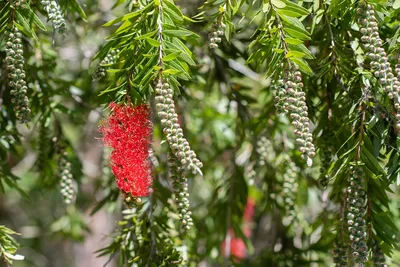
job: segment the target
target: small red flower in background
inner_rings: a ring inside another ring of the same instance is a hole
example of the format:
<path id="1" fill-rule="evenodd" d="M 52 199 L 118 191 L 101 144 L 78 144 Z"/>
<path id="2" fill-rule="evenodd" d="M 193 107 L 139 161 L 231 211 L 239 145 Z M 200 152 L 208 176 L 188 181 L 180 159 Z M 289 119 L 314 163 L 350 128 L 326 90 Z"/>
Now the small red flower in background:
<path id="1" fill-rule="evenodd" d="M 229 248 L 230 254 L 235 260 L 237 262 L 246 258 L 247 256 L 247 250 L 246 246 L 244 242 L 241 238 L 235 237 L 234 234 L 233 229 L 229 229 L 230 240 L 230 244 Z M 225 258 L 226 252 L 226 246 L 227 238 L 226 240 L 222 242 L 221 247 L 222 254 Z"/>
<path id="2" fill-rule="evenodd" d="M 135 197 L 147 196 L 151 191 L 151 187 L 153 180 L 151 173 L 151 163 L 149 157 L 149 151 L 151 142 L 152 124 L 150 120 L 150 110 L 148 106 L 144 104 L 136 106 L 128 105 L 119 105 L 114 103 L 110 103 L 111 113 L 99 130 L 103 135 L 104 144 L 112 148 L 112 152 L 110 156 L 110 160 L 112 171 L 116 178 L 117 186 L 123 191 L 130 194 Z"/>
<path id="3" fill-rule="evenodd" d="M 227 232 L 230 237 L 230 244 L 229 249 L 230 253 L 233 257 L 235 262 L 239 262 L 246 258 L 248 253 L 247 248 L 244 242 L 241 238 L 235 237 L 235 235 L 232 228 Z M 252 234 L 251 225 L 254 216 L 256 203 L 254 198 L 248 197 L 246 205 L 244 211 L 243 219 L 243 223 L 242 227 L 243 233 L 247 238 L 251 238 Z M 227 237 L 221 245 L 221 250 L 224 257 L 226 256 L 226 243 L 228 239 Z"/>
<path id="4" fill-rule="evenodd" d="M 255 200 L 252 198 L 250 196 L 247 200 L 247 203 L 244 210 L 243 220 L 246 222 L 251 222 L 253 218 L 255 211 Z"/>

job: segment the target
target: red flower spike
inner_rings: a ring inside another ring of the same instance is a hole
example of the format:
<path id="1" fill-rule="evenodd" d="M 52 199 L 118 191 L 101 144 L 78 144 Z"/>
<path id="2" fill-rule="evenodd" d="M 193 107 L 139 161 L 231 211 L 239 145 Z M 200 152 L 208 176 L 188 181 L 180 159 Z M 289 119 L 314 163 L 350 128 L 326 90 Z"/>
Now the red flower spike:
<path id="1" fill-rule="evenodd" d="M 111 147 L 113 149 L 110 156 L 111 169 L 116 178 L 116 183 L 119 188 L 126 193 L 130 194 L 134 197 L 139 197 L 146 196 L 151 193 L 151 187 L 153 180 L 151 173 L 151 163 L 149 157 L 149 151 L 151 142 L 152 126 L 150 119 L 150 110 L 148 106 L 144 104 L 139 106 L 125 105 L 119 105 L 112 102 L 109 106 L 112 112 L 102 125 L 99 130 L 103 135 L 104 145 Z"/>
<path id="2" fill-rule="evenodd" d="M 245 207 L 244 212 L 243 218 L 244 222 L 251 222 L 253 218 L 255 210 L 255 204 L 256 204 L 254 199 L 250 197 L 247 199 L 247 203 Z"/>
<path id="3" fill-rule="evenodd" d="M 233 230 L 234 229 L 230 229 L 229 232 L 230 237 L 231 235 L 230 244 L 230 254 L 234 259 L 235 262 L 239 262 L 247 257 L 247 250 L 246 246 L 244 242 L 241 238 L 235 237 Z M 226 244 L 227 240 L 226 240 L 222 242 L 221 246 L 222 256 L 226 257 L 225 256 Z"/>
<path id="4" fill-rule="evenodd" d="M 241 238 L 236 237 L 232 228 L 229 228 L 228 234 L 230 237 L 230 241 L 229 246 L 230 254 L 233 258 L 235 262 L 239 262 L 248 256 L 248 252 L 246 246 L 244 242 Z M 243 223 L 242 227 L 243 233 L 247 238 L 251 238 L 252 234 L 251 224 L 254 216 L 256 203 L 255 199 L 248 197 L 246 206 L 245 206 L 243 218 Z M 221 245 L 222 254 L 225 258 L 226 246 L 227 238 L 226 238 Z"/>

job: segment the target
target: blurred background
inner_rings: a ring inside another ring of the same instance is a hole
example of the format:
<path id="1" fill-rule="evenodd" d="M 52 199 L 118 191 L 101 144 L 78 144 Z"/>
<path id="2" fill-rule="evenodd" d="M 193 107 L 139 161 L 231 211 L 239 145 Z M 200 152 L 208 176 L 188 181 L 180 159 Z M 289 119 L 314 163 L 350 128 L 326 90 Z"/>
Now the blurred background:
<path id="1" fill-rule="evenodd" d="M 231 45 L 224 41 L 216 52 L 208 51 L 207 40 L 211 22 L 205 21 L 190 25 L 191 29 L 202 37 L 198 44 L 189 44 L 198 65 L 192 70 L 193 81 L 183 83 L 181 95 L 177 99 L 177 110 L 183 122 L 185 133 L 193 149 L 204 163 L 203 176 L 189 176 L 189 187 L 193 215 L 195 223 L 192 238 L 188 241 L 189 253 L 194 260 L 189 266 L 332 266 L 332 247 L 340 214 L 340 204 L 329 201 L 329 188 L 323 190 L 317 182 L 322 172 L 320 160 L 316 159 L 313 167 L 307 168 L 295 146 L 287 118 L 276 115 L 268 80 L 263 71 L 257 72 L 246 64 L 248 48 L 261 17 L 251 10 L 243 20 L 235 19 L 238 33 L 232 37 Z M 116 189 L 113 177 L 108 169 L 98 127 L 104 116 L 104 107 L 113 100 L 107 95 L 97 96 L 107 85 L 107 80 L 93 83 L 91 77 L 99 61 L 91 62 L 94 56 L 115 28 L 101 26 L 106 22 L 126 12 L 124 4 L 113 10 L 114 0 L 81 0 L 80 3 L 87 15 L 85 21 L 73 12 L 67 12 L 67 35 L 55 35 L 55 47 L 51 45 L 53 36 L 51 31 L 39 34 L 41 45 L 26 39 L 29 49 L 27 56 L 27 77 L 36 77 L 29 87 L 37 90 L 33 101 L 44 101 L 40 92 L 48 90 L 55 103 L 53 107 L 59 126 L 50 121 L 45 134 L 39 130 L 39 116 L 28 127 L 18 125 L 22 138 L 10 141 L 6 131 L 0 137 L 6 157 L 0 161 L 9 167 L 11 173 L 0 173 L 0 176 L 19 177 L 18 183 L 25 195 L 3 183 L 5 193 L 0 195 L 0 225 L 5 225 L 22 235 L 15 237 L 22 247 L 17 253 L 25 256 L 25 261 L 15 261 L 14 267 L 82 267 L 117 266 L 117 260 L 109 255 L 98 257 L 97 251 L 107 246 L 113 241 L 124 204 Z M 56 137 L 57 127 L 61 128 L 67 144 L 74 179 L 78 181 L 78 194 L 75 206 L 65 206 L 60 195 L 59 181 L 52 138 Z M 155 192 L 163 192 L 169 182 L 165 174 L 166 153 L 161 130 L 156 120 L 153 146 L 155 158 L 154 175 L 156 179 Z M 189 17 L 196 15 L 204 1 L 175 1 Z M 39 141 L 44 135 L 49 147 L 46 158 L 40 157 L 38 151 Z M 399 218 L 400 198 L 393 193 L 391 203 L 394 214 Z M 228 250 L 237 260 L 229 262 L 225 259 L 227 236 L 231 245 Z M 400 266 L 400 252 L 395 251 L 389 266 Z M 38 172 L 37 166 L 44 158 L 45 172 Z M 44 14 L 38 14 L 42 21 L 46 21 Z M 4 105 L 10 102 L 4 95 Z M 400 219 L 394 222 L 400 228 Z M 6 40 L 1 40 L 1 48 Z M 5 55 L 2 48 L 1 59 Z M 39 86 L 35 81 L 43 81 Z"/>

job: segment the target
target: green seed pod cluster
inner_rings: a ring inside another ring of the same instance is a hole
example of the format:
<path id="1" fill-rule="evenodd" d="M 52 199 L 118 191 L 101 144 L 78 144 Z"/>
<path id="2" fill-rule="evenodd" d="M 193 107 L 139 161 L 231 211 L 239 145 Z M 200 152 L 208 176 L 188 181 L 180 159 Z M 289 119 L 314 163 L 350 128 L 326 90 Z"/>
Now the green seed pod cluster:
<path id="1" fill-rule="evenodd" d="M 182 170 L 177 164 L 176 158 L 173 153 L 169 152 L 168 157 L 169 166 L 170 170 L 170 177 L 173 181 L 173 187 L 175 196 L 175 200 L 178 206 L 178 210 L 180 219 L 183 226 L 185 230 L 190 230 L 191 226 L 193 226 L 193 221 L 191 217 L 191 212 L 189 209 L 189 198 L 187 178 L 184 176 L 184 172 Z"/>
<path id="2" fill-rule="evenodd" d="M 24 8 L 26 5 L 26 0 L 13 0 L 9 1 L 10 3 L 10 7 L 13 8 Z"/>
<path id="3" fill-rule="evenodd" d="M 61 33 L 65 32 L 66 28 L 66 23 L 63 15 L 60 8 L 59 4 L 55 1 L 51 1 L 43 0 L 45 1 L 41 1 L 41 3 L 44 7 L 44 9 L 47 13 L 48 17 L 48 19 L 52 22 L 54 29 Z"/>
<path id="4" fill-rule="evenodd" d="M 163 127 L 163 131 L 166 136 L 167 141 L 175 158 L 182 167 L 189 170 L 194 174 L 198 173 L 202 174 L 200 169 L 203 165 L 198 159 L 195 152 L 191 149 L 188 141 L 184 138 L 183 131 L 178 122 L 178 115 L 175 110 L 175 106 L 173 98 L 173 91 L 170 87 L 167 79 L 163 81 L 160 79 L 156 87 L 156 105 L 161 123 Z"/>
<path id="5" fill-rule="evenodd" d="M 106 76 L 106 72 L 108 68 L 109 70 L 109 65 L 112 65 L 117 63 L 119 56 L 118 58 L 118 53 L 121 52 L 117 49 L 109 52 L 106 56 L 101 62 L 99 66 L 94 73 L 92 78 L 94 82 L 95 81 L 98 81 L 104 77 Z"/>
<path id="6" fill-rule="evenodd" d="M 294 162 L 290 161 L 288 164 L 287 170 L 283 176 L 283 196 L 286 212 L 286 213 L 291 223 L 297 215 L 296 208 L 296 202 L 298 186 L 297 179 L 297 175 L 300 170 L 299 169 Z"/>
<path id="7" fill-rule="evenodd" d="M 275 152 L 273 149 L 272 143 L 264 136 L 263 135 L 257 143 L 257 148 L 256 150 L 259 155 L 258 160 L 259 165 L 263 166 L 268 162 L 270 162 L 274 157 L 275 159 Z"/>
<path id="8" fill-rule="evenodd" d="M 348 246 L 339 241 L 336 241 L 333 253 L 333 262 L 334 262 L 336 267 L 347 267 L 348 259 Z"/>
<path id="9" fill-rule="evenodd" d="M 271 90 L 272 88 L 274 99 L 274 103 L 278 113 L 281 114 L 287 114 L 288 112 L 288 107 L 287 94 L 284 85 L 283 79 L 278 79 L 276 82 L 271 85 Z"/>
<path id="10" fill-rule="evenodd" d="M 24 69 L 24 64 L 25 62 L 23 54 L 22 35 L 17 28 L 14 27 L 12 31 L 9 33 L 7 42 L 6 43 L 6 60 L 8 75 L 8 84 L 11 89 L 9 93 L 13 96 L 11 100 L 14 105 L 14 109 L 16 116 L 20 123 L 26 123 L 30 121 L 30 115 L 31 111 L 29 107 L 29 100 L 27 96 L 27 92 L 28 88 L 26 85 L 26 75 Z"/>
<path id="11" fill-rule="evenodd" d="M 361 40 L 363 43 L 367 57 L 371 60 L 370 65 L 375 77 L 377 78 L 387 96 L 394 101 L 394 105 L 396 112 L 396 121 L 395 128 L 399 133 L 400 129 L 400 82 L 397 77 L 394 76 L 391 66 L 384 48 L 383 47 L 383 42 L 379 35 L 379 28 L 377 23 L 373 6 L 362 2 L 358 10 L 359 17 L 358 22 L 360 27 L 360 31 L 362 35 Z M 397 73 L 397 66 L 396 71 Z"/>
<path id="12" fill-rule="evenodd" d="M 308 108 L 306 104 L 306 98 L 302 88 L 303 88 L 302 77 L 297 65 L 293 64 L 290 68 L 286 70 L 283 82 L 278 82 L 284 86 L 280 88 L 276 94 L 277 99 L 275 101 L 285 114 L 289 114 L 292 124 L 294 128 L 294 132 L 297 136 L 296 141 L 300 147 L 299 149 L 302 153 L 302 157 L 306 160 L 308 166 L 312 166 L 312 159 L 315 155 L 315 148 L 313 144 L 313 138 L 310 129 L 310 121 L 308 117 Z"/>
<path id="13" fill-rule="evenodd" d="M 60 192 L 62 193 L 63 199 L 66 204 L 72 204 L 75 199 L 76 195 L 76 191 L 74 183 L 73 176 L 71 172 L 71 163 L 69 162 L 67 157 L 68 155 L 66 151 L 62 151 L 60 155 L 59 165 L 59 169 L 61 180 L 60 184 L 61 188 Z"/>
<path id="14" fill-rule="evenodd" d="M 372 258 L 373 266 L 376 267 L 387 267 L 386 262 L 386 260 L 384 254 L 381 249 L 378 243 L 374 240 L 372 243 Z"/>
<path id="15" fill-rule="evenodd" d="M 210 34 L 209 35 L 209 48 L 212 49 L 216 49 L 218 48 L 218 44 L 221 43 L 222 39 L 221 38 L 224 34 L 224 30 L 226 26 L 222 21 L 222 18 L 220 18 L 213 23 Z"/>
<path id="16" fill-rule="evenodd" d="M 397 79 L 400 80 L 400 64 L 396 64 L 395 67 L 395 71 Z M 399 59 L 397 60 L 400 60 L 400 56 Z"/>
<path id="17" fill-rule="evenodd" d="M 366 210 L 366 194 L 363 183 L 362 175 L 362 171 L 359 169 L 357 169 L 352 166 L 351 169 L 352 173 L 349 177 L 349 183 L 347 189 L 347 222 L 348 228 L 349 238 L 351 242 L 351 250 L 353 258 L 356 263 L 365 263 L 368 259 L 368 247 L 366 242 L 367 238 L 367 233 L 366 229 L 367 227 L 365 218 Z"/>

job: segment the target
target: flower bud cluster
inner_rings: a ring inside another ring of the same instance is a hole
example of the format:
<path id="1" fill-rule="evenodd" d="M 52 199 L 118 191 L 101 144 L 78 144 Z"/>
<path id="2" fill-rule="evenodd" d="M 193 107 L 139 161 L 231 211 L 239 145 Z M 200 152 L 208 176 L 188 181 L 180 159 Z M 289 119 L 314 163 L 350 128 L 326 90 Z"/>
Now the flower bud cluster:
<path id="1" fill-rule="evenodd" d="M 92 77 L 93 81 L 98 81 L 104 77 L 105 77 L 107 69 L 109 69 L 108 65 L 111 65 L 117 63 L 118 59 L 118 56 L 119 50 L 117 49 L 109 52 L 106 56 L 101 62 L 99 66 L 96 70 Z"/>
<path id="2" fill-rule="evenodd" d="M 220 18 L 213 23 L 210 34 L 209 35 L 209 48 L 212 49 L 216 49 L 218 48 L 218 44 L 222 42 L 221 38 L 224 34 L 224 30 L 226 26 L 222 21 L 222 18 Z"/>
<path id="3" fill-rule="evenodd" d="M 378 243 L 374 240 L 372 243 L 372 258 L 373 266 L 376 267 L 387 267 L 385 257 Z"/>
<path id="4" fill-rule="evenodd" d="M 347 267 L 348 257 L 347 258 L 348 252 L 348 246 L 342 243 L 338 243 L 340 242 L 338 241 L 335 242 L 335 247 L 333 253 L 333 262 L 334 262 L 336 267 Z"/>
<path id="5" fill-rule="evenodd" d="M 312 165 L 312 159 L 315 155 L 315 148 L 313 144 L 313 138 L 310 129 L 310 121 L 308 117 L 308 108 L 306 104 L 306 99 L 305 94 L 302 89 L 303 88 L 302 77 L 297 65 L 293 64 L 291 68 L 285 71 L 285 76 L 283 81 L 278 81 L 278 85 L 284 85 L 279 87 L 275 96 L 275 101 L 278 111 L 283 111 L 283 113 L 288 114 L 292 122 L 293 127 L 295 128 L 294 132 L 297 136 L 296 141 L 299 145 L 302 156 L 307 162 L 308 167 Z"/>
<path id="6" fill-rule="evenodd" d="M 286 214 L 291 222 L 292 222 L 297 215 L 296 212 L 296 199 L 298 187 L 297 179 L 297 175 L 299 171 L 299 169 L 295 164 L 295 163 L 290 161 L 288 164 L 288 168 L 283 176 L 283 196 L 286 212 Z"/>
<path id="7" fill-rule="evenodd" d="M 358 12 L 359 15 L 358 22 L 360 26 L 360 31 L 362 35 L 361 40 L 363 42 L 367 57 L 371 60 L 370 65 L 373 71 L 374 75 L 378 80 L 387 96 L 394 101 L 394 105 L 396 112 L 396 121 L 395 128 L 399 133 L 400 129 L 400 82 L 399 77 L 394 76 L 388 57 L 383 46 L 383 42 L 379 35 L 379 28 L 377 23 L 373 6 L 369 4 L 361 3 Z M 398 70 L 396 64 L 396 72 Z"/>
<path id="8" fill-rule="evenodd" d="M 23 70 L 25 61 L 23 54 L 22 35 L 17 28 L 14 27 L 12 31 L 9 33 L 7 42 L 6 43 L 6 61 L 8 73 L 8 84 L 11 89 L 10 93 L 12 96 L 11 102 L 14 104 L 14 111 L 16 112 L 16 116 L 21 123 L 26 123 L 30 121 L 30 115 L 31 111 L 29 107 L 29 100 L 27 96 L 27 92 L 28 88 L 26 85 L 26 75 L 24 69 Z"/>
<path id="9" fill-rule="evenodd" d="M 76 192 L 72 173 L 71 172 L 71 163 L 69 162 L 67 157 L 68 155 L 66 151 L 62 151 L 60 157 L 59 166 L 59 170 L 61 179 L 60 186 L 61 186 L 61 190 L 60 191 L 63 197 L 63 199 L 66 204 L 70 204 L 74 201 L 76 194 Z"/>
<path id="10" fill-rule="evenodd" d="M 262 166 L 263 166 L 268 162 L 269 162 L 275 158 L 275 152 L 270 141 L 264 136 L 263 135 L 257 143 L 257 152 L 259 155 L 259 159 L 258 163 Z"/>
<path id="11" fill-rule="evenodd" d="M 22 8 L 20 7 L 24 8 L 26 4 L 26 0 L 11 0 L 10 3 L 10 7 L 13 8 Z"/>
<path id="12" fill-rule="evenodd" d="M 55 1 L 42 0 L 41 3 L 44 7 L 44 9 L 47 13 L 48 17 L 48 19 L 52 22 L 54 29 L 59 30 L 57 31 L 61 33 L 65 32 L 66 28 L 66 23 L 60 8 L 59 4 Z"/>
<path id="13" fill-rule="evenodd" d="M 166 134 L 168 143 L 175 158 L 184 169 L 189 169 L 195 174 L 197 173 L 202 174 L 200 169 L 203 165 L 198 159 L 194 151 L 192 151 L 188 142 L 183 135 L 183 131 L 178 122 L 178 115 L 175 110 L 175 105 L 173 99 L 173 91 L 170 87 L 168 80 L 164 80 L 164 82 L 160 79 L 156 87 L 156 105 L 163 129 L 164 134 Z"/>
<path id="14" fill-rule="evenodd" d="M 365 215 L 366 213 L 366 194 L 363 183 L 363 180 L 361 176 L 361 170 L 357 170 L 352 166 L 352 173 L 349 177 L 349 183 L 347 189 L 347 219 L 349 238 L 351 242 L 351 249 L 353 258 L 356 263 L 365 263 L 368 259 L 368 253 L 366 225 Z"/>
<path id="15" fill-rule="evenodd" d="M 175 197 L 175 200 L 178 206 L 178 210 L 180 219 L 183 226 L 185 230 L 190 230 L 191 226 L 193 226 L 193 221 L 191 217 L 191 212 L 189 209 L 189 198 L 187 178 L 185 177 L 182 169 L 177 165 L 177 161 L 174 155 L 170 152 L 168 156 L 168 160 L 170 169 L 170 177 L 173 181 L 173 185 Z"/>

